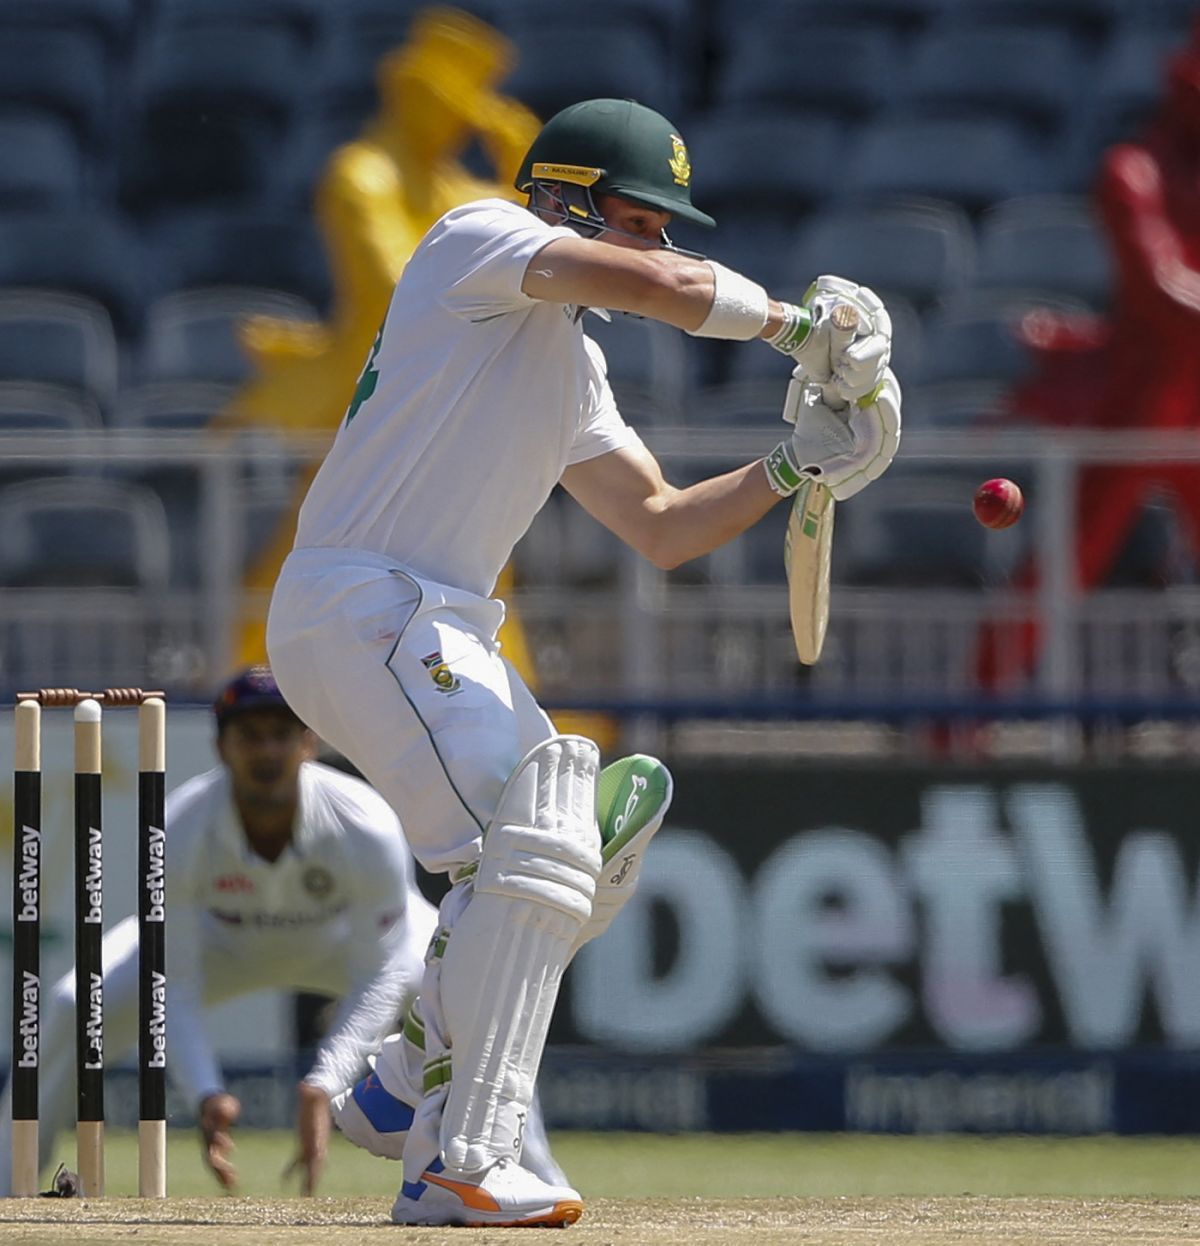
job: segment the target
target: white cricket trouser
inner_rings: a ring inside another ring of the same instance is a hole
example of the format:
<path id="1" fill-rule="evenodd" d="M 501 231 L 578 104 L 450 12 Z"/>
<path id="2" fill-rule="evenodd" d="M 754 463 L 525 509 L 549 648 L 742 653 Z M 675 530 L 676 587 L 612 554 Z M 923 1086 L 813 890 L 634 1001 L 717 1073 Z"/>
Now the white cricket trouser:
<path id="1" fill-rule="evenodd" d="M 481 838 L 505 783 L 524 754 L 554 733 L 552 725 L 514 669 L 501 657 L 495 637 L 504 615 L 501 603 L 415 577 L 381 555 L 346 549 L 301 549 L 289 554 L 273 593 L 266 639 L 272 668 L 289 705 L 325 742 L 345 755 L 395 809 L 416 859 L 433 873 L 477 860 Z"/>
<path id="2" fill-rule="evenodd" d="M 287 963 L 249 956 L 238 946 L 203 948 L 201 1002 L 208 1008 L 259 990 L 308 991 L 340 997 L 349 986 L 350 972 L 343 949 L 297 938 L 294 957 Z M 50 1163 L 58 1136 L 75 1124 L 74 970 L 57 980 L 43 1004 L 39 1082 L 39 1169 Z M 113 1065 L 136 1049 L 138 1014 L 138 923 L 135 915 L 125 918 L 105 934 L 102 945 L 104 988 L 104 1044 L 106 1064 Z M 11 1087 L 9 1083 L 0 1097 L 0 1196 L 11 1194 Z M 409 921 L 404 955 L 411 966 L 411 980 L 419 983 L 431 925 L 422 912 L 418 921 Z M 168 959 L 168 1025 L 171 1017 L 170 963 Z M 74 1153 L 60 1157 L 74 1167 Z M 171 1073 L 171 1052 L 168 1038 L 167 1067 Z"/>

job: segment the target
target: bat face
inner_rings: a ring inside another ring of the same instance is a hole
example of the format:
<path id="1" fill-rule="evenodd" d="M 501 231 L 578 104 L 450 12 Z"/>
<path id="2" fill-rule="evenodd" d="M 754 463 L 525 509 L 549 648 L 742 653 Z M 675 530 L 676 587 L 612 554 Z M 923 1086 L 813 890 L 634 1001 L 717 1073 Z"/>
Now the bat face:
<path id="1" fill-rule="evenodd" d="M 806 481 L 794 495 L 785 540 L 785 561 L 789 590 L 789 613 L 798 659 L 806 665 L 813 665 L 820 656 L 828 623 L 832 540 L 834 519 L 834 500 L 827 488 L 813 481 Z"/>

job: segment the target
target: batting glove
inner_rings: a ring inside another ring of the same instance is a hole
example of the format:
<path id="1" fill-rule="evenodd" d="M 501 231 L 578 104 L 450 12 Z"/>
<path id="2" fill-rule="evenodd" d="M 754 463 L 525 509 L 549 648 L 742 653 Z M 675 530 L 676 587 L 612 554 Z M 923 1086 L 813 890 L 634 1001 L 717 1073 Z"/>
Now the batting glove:
<path id="1" fill-rule="evenodd" d="M 890 317 L 881 299 L 871 290 L 835 276 L 822 275 L 809 288 L 800 307 L 783 303 L 786 315 L 783 327 L 767 342 L 794 360 L 804 373 L 804 379 L 832 388 L 837 397 L 850 403 L 874 392 L 881 382 L 890 359 L 892 328 Z M 839 330 L 831 321 L 833 309 L 842 303 L 848 303 L 858 312 L 859 324 L 854 330 Z"/>
<path id="2" fill-rule="evenodd" d="M 826 484 L 835 499 L 841 502 L 855 495 L 886 471 L 898 448 L 901 431 L 901 392 L 893 372 L 885 368 L 878 391 L 853 403 L 843 404 L 828 390 L 805 379 L 799 366 L 788 386 L 783 418 L 796 426 L 791 438 L 780 443 L 763 462 L 771 488 L 782 496 L 791 496 L 807 478 Z"/>

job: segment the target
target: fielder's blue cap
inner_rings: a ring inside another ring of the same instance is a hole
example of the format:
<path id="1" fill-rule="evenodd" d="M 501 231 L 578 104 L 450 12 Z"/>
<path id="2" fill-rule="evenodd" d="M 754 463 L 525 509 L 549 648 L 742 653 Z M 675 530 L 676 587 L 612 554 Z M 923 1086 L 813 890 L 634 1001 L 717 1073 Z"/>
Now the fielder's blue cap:
<path id="1" fill-rule="evenodd" d="M 269 667 L 265 665 L 255 665 L 239 673 L 227 683 L 216 699 L 213 708 L 219 728 L 231 718 L 246 711 L 266 709 L 278 709 L 293 713 L 285 700 Z"/>

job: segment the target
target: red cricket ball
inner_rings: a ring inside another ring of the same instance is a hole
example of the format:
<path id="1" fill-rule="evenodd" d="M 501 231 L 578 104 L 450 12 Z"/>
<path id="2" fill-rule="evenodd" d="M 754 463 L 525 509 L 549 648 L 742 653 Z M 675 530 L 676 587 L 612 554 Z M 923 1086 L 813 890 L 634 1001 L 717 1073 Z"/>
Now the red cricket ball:
<path id="1" fill-rule="evenodd" d="M 993 478 L 981 484 L 974 495 L 973 508 L 976 519 L 986 527 L 993 529 L 1004 529 L 1017 522 L 1023 512 L 1024 500 L 1020 488 L 1011 480 L 1004 478 Z"/>

